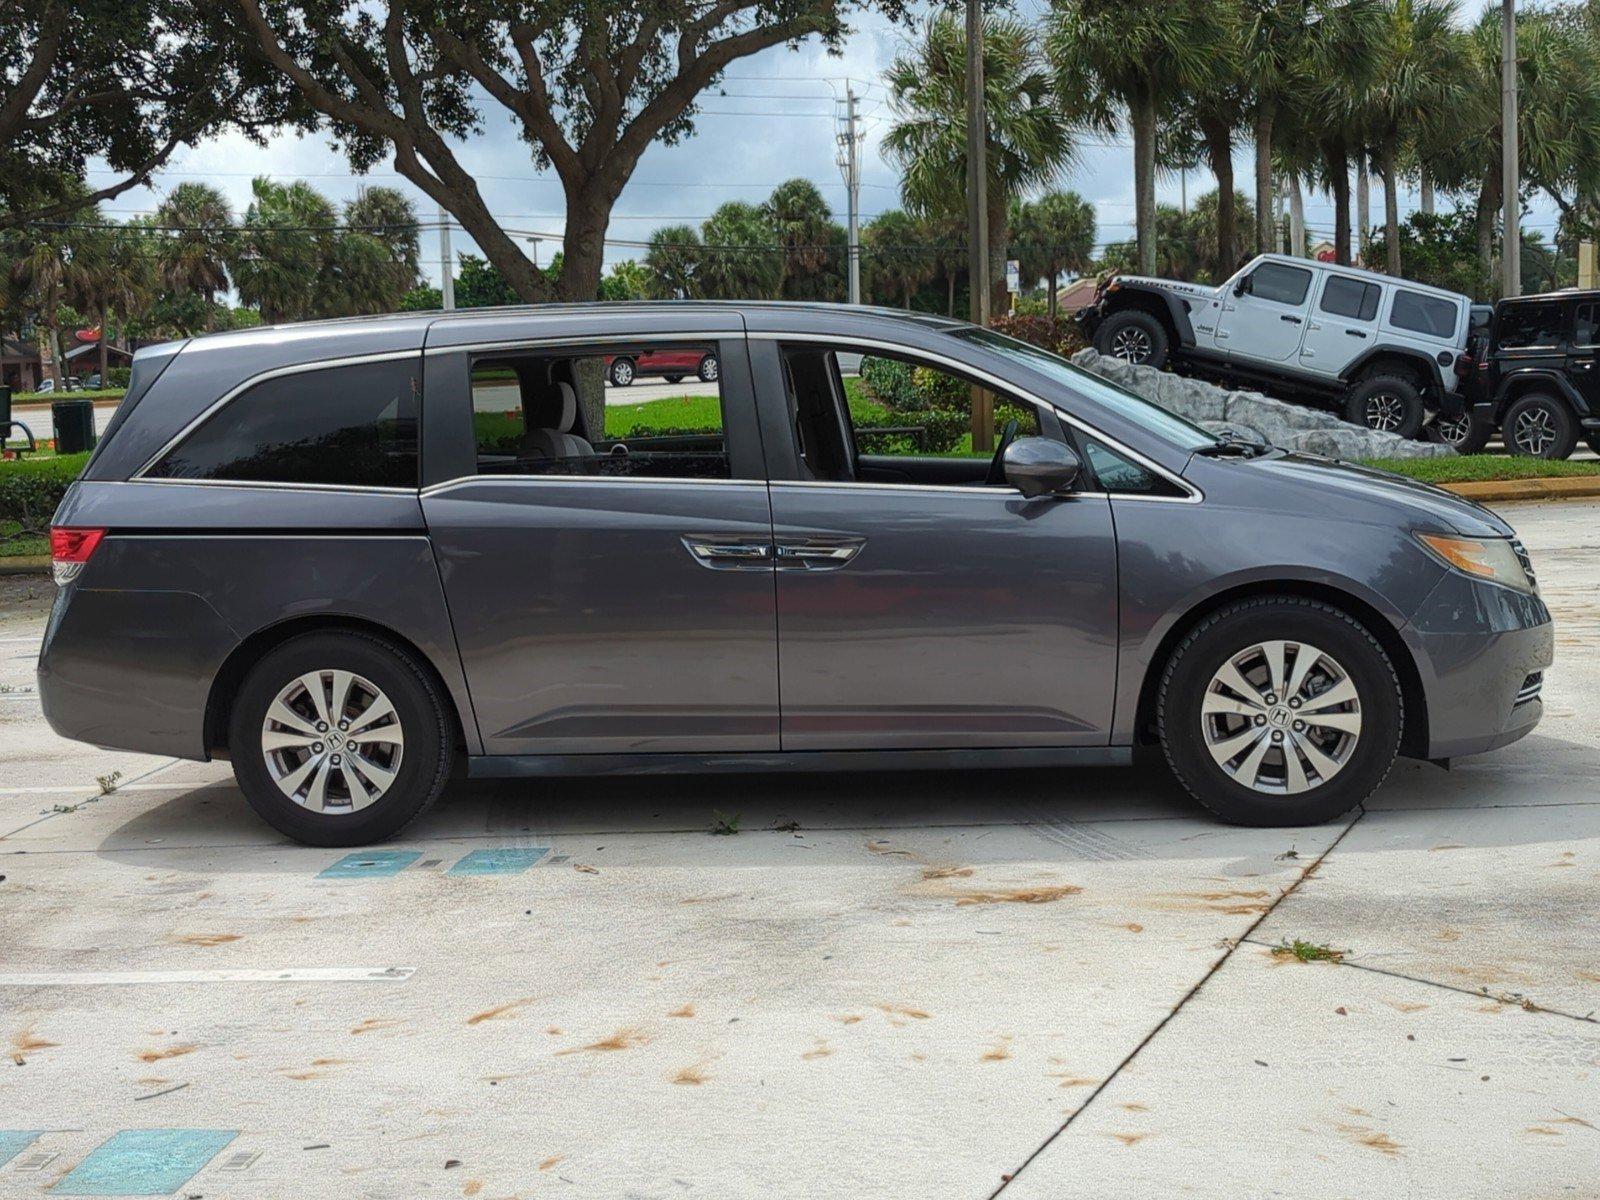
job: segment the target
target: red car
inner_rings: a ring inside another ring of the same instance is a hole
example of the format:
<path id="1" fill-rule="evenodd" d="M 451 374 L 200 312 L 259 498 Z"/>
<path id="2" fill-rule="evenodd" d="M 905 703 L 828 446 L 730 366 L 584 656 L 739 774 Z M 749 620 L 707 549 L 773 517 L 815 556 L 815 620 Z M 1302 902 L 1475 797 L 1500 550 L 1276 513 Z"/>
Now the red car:
<path id="1" fill-rule="evenodd" d="M 608 359 L 608 378 L 613 385 L 623 387 L 631 385 L 637 377 L 647 375 L 662 375 L 668 383 L 677 383 L 691 374 L 706 382 L 715 382 L 719 376 L 719 365 L 715 354 L 701 349 L 661 349 L 644 351 L 636 356 L 616 356 Z"/>

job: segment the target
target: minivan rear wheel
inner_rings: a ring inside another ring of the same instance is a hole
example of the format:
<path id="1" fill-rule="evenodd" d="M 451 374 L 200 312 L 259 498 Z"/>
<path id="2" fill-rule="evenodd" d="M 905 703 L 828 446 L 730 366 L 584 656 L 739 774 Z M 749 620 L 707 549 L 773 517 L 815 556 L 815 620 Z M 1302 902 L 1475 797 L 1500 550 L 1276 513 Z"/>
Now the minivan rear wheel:
<path id="1" fill-rule="evenodd" d="M 410 655 L 378 638 L 352 631 L 301 635 L 268 652 L 247 674 L 234 703 L 229 730 L 229 748 L 237 781 L 254 810 L 278 831 L 299 842 L 321 846 L 356 846 L 383 840 L 399 832 L 438 798 L 452 766 L 453 741 L 443 699 L 429 673 Z"/>
<path id="2" fill-rule="evenodd" d="M 1380 785 L 1399 751 L 1404 703 L 1393 664 L 1376 639 L 1351 616 L 1325 603 L 1300 597 L 1266 597 L 1232 603 L 1203 620 L 1175 649 L 1163 674 L 1158 701 L 1158 736 L 1175 777 L 1195 799 L 1226 822 L 1258 826 L 1290 826 L 1327 822 L 1359 804 Z"/>

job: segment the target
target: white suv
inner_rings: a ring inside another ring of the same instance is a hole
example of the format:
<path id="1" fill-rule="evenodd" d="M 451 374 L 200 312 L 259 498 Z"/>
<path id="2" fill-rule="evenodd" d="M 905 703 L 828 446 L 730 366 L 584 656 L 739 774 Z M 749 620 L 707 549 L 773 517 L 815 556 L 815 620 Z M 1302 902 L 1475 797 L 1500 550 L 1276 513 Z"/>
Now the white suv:
<path id="1" fill-rule="evenodd" d="M 1461 393 L 1471 302 L 1466 296 L 1359 269 L 1279 255 L 1261 255 L 1218 288 L 1148 277 L 1112 276 L 1101 284 L 1093 303 L 1078 316 L 1099 352 L 1152 366 L 1174 365 L 1189 373 L 1255 386 L 1282 397 L 1341 409 L 1348 420 L 1404 436 L 1419 435 L 1430 411 L 1452 418 L 1464 412 Z"/>

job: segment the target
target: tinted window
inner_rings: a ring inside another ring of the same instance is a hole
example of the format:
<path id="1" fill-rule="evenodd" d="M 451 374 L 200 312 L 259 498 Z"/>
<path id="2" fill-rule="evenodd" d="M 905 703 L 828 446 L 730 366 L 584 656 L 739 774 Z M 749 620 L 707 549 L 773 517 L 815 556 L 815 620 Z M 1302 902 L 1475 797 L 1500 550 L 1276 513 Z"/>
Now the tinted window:
<path id="1" fill-rule="evenodd" d="M 234 398 L 146 474 L 156 478 L 407 487 L 418 485 L 417 394 L 419 387 L 415 359 L 303 371 L 262 382 Z"/>
<path id="2" fill-rule="evenodd" d="M 1561 334 L 1562 308 L 1560 302 L 1539 302 L 1539 303 L 1507 305 L 1501 309 L 1498 320 L 1497 345 L 1502 348 L 1552 347 L 1559 344 Z"/>
<path id="3" fill-rule="evenodd" d="M 620 345 L 603 353 L 547 353 L 479 359 L 473 365 L 471 386 L 478 473 L 482 474 L 633 476 L 663 478 L 727 478 L 732 475 L 725 439 L 723 406 L 714 346 L 669 345 L 663 346 Z"/>
<path id="4" fill-rule="evenodd" d="M 972 387 L 968 380 L 930 364 L 863 354 L 854 374 L 841 370 L 840 378 L 847 404 L 856 455 L 920 457 L 932 456 L 992 458 L 993 450 L 974 450 L 971 435 Z M 1017 422 L 1017 437 L 1039 436 L 1040 424 L 1035 406 L 991 393 L 996 440 L 1011 421 Z M 789 376 L 798 387 L 807 374 L 791 352 Z M 794 397 L 796 411 L 806 408 Z"/>
<path id="5" fill-rule="evenodd" d="M 1264 263 L 1250 275 L 1250 294 L 1260 299 L 1291 305 L 1298 305 L 1304 302 L 1311 279 L 1311 271 L 1274 263 Z"/>
<path id="6" fill-rule="evenodd" d="M 1451 338 L 1455 332 L 1457 317 L 1457 306 L 1450 301 L 1402 289 L 1396 291 L 1390 315 L 1390 323 L 1396 327 L 1440 338 Z"/>
<path id="7" fill-rule="evenodd" d="M 1325 313 L 1369 322 L 1376 316 L 1381 291 L 1376 285 L 1337 275 L 1330 275 L 1324 288 L 1319 307 Z"/>
<path id="8" fill-rule="evenodd" d="M 1591 346 L 1596 344 L 1596 331 L 1600 324 L 1600 305 L 1590 302 L 1577 305 L 1575 313 L 1573 344 L 1579 346 Z"/>
<path id="9" fill-rule="evenodd" d="M 1084 448 L 1101 490 L 1112 494 L 1182 495 L 1178 490 L 1147 468 L 1129 460 L 1092 439 L 1084 439 Z"/>

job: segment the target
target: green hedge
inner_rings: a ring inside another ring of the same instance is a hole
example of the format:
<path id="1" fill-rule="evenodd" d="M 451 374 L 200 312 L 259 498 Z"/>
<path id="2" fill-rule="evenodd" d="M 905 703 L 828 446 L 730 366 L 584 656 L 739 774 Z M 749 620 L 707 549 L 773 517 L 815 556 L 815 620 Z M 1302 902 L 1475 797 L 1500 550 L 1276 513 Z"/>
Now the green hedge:
<path id="1" fill-rule="evenodd" d="M 19 524 L 21 536 L 39 536 L 47 531 L 54 513 L 68 487 L 80 474 L 89 456 L 87 452 L 79 454 L 8 461 L 0 461 L 0 522 Z"/>

